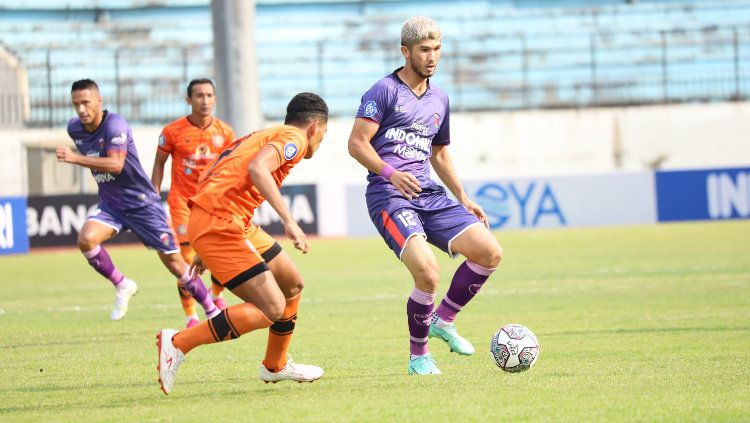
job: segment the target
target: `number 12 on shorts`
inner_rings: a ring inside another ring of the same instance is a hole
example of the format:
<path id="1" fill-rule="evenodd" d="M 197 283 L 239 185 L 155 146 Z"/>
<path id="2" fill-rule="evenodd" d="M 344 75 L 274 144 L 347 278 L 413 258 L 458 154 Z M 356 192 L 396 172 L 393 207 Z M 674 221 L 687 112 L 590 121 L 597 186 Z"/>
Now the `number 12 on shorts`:
<path id="1" fill-rule="evenodd" d="M 403 227 L 416 226 L 417 226 L 417 222 L 415 221 L 415 217 L 413 213 L 409 211 L 404 211 L 402 212 L 397 214 L 396 216 L 401 223 Z"/>

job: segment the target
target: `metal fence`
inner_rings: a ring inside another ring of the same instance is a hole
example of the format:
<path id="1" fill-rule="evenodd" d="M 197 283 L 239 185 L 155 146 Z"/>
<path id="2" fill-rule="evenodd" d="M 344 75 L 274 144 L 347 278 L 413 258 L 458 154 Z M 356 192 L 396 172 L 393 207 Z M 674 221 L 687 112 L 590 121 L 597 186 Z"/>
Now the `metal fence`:
<path id="1" fill-rule="evenodd" d="M 682 102 L 744 101 L 750 98 L 750 23 L 746 26 L 712 27 L 687 30 L 601 32 L 564 35 L 493 34 L 487 37 L 444 40 L 442 61 L 434 80 L 449 93 L 453 111 L 514 110 L 536 108 L 570 108 Z M 185 84 L 192 78 L 213 75 L 211 45 L 169 46 L 110 49 L 103 45 L 97 48 L 41 50 L 24 54 L 24 64 L 28 72 L 31 109 L 30 126 L 60 126 L 70 118 L 69 91 L 72 81 L 86 77 L 98 80 L 106 105 L 134 122 L 161 124 L 188 112 L 184 99 Z M 286 102 L 297 92 L 307 90 L 319 92 L 328 101 L 333 115 L 352 116 L 362 93 L 376 80 L 404 62 L 392 40 L 359 40 L 300 42 L 293 46 L 279 43 L 258 45 L 261 104 L 266 118 L 275 119 L 282 115 Z"/>

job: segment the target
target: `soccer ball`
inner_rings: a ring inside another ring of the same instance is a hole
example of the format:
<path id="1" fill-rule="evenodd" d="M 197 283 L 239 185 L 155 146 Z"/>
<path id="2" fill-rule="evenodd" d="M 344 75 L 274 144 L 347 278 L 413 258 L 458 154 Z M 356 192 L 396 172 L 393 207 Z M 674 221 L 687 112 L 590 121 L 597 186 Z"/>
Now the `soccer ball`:
<path id="1" fill-rule="evenodd" d="M 490 351 L 498 367 L 507 372 L 520 372 L 529 369 L 535 362 L 539 355 L 540 347 L 536 337 L 532 331 L 524 326 L 516 324 L 510 324 L 503 327 L 495 333 L 491 340 L 490 347 Z"/>

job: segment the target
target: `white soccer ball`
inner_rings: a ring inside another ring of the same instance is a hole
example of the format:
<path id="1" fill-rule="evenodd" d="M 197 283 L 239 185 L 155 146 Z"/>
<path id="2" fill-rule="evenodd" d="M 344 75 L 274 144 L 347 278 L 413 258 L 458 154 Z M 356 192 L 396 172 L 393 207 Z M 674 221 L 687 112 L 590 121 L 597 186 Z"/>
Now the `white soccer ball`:
<path id="1" fill-rule="evenodd" d="M 490 351 L 498 367 L 507 372 L 520 372 L 529 369 L 536 361 L 539 355 L 540 347 L 536 337 L 532 331 L 524 326 L 516 324 L 510 324 L 503 327 L 495 333 L 491 340 L 490 347 Z"/>

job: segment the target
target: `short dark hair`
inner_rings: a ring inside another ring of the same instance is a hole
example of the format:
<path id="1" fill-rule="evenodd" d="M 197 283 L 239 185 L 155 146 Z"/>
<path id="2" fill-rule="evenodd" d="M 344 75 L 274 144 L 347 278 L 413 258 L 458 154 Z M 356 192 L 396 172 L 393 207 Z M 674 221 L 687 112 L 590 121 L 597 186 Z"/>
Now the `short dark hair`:
<path id="1" fill-rule="evenodd" d="M 215 87 L 214 84 L 211 79 L 207 78 L 198 78 L 191 80 L 187 88 L 187 96 L 188 98 L 192 97 L 192 89 L 194 85 L 205 84 L 210 84 L 214 89 L 215 91 Z"/>
<path id="2" fill-rule="evenodd" d="M 321 97 L 313 93 L 304 92 L 296 95 L 292 98 L 287 107 L 285 120 L 285 124 L 296 124 L 300 125 L 305 124 L 314 119 L 327 123 L 329 110 L 327 105 Z"/>
<path id="3" fill-rule="evenodd" d="M 99 92 L 99 88 L 96 82 L 90 79 L 80 79 L 82 80 L 75 81 L 72 85 L 71 89 L 71 93 L 77 91 L 89 89 L 94 89 Z"/>

